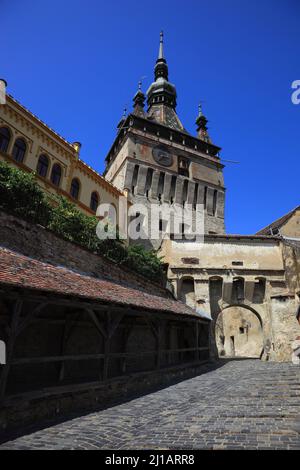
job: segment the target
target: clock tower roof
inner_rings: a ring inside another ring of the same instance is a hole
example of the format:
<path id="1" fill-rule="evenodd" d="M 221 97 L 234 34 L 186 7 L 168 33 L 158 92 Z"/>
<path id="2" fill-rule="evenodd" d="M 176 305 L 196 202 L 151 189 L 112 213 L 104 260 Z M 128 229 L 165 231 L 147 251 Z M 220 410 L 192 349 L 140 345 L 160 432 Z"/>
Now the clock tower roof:
<path id="1" fill-rule="evenodd" d="M 168 127 L 181 131 L 187 132 L 184 128 L 176 113 L 177 97 L 176 86 L 169 82 L 168 73 L 168 67 L 164 52 L 164 36 L 162 31 L 160 34 L 160 41 L 158 58 L 156 62 L 154 73 L 155 77 L 155 81 L 150 86 L 147 92 L 147 102 L 148 106 L 147 117 L 149 120 L 153 120 Z"/>

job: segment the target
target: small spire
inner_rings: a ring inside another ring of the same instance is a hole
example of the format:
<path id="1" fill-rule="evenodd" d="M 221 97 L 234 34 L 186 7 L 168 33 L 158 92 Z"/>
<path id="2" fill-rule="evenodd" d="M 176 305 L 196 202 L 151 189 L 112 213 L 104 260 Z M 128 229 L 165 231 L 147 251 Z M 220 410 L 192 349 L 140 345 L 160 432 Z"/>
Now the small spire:
<path id="1" fill-rule="evenodd" d="M 160 33 L 160 39 L 159 54 L 158 59 L 164 59 L 164 34 L 162 30 Z"/>
<path id="2" fill-rule="evenodd" d="M 135 95 L 133 99 L 134 107 L 134 111 L 132 112 L 136 115 L 138 115 L 144 117 L 144 108 L 145 96 L 142 91 L 142 81 L 140 80 L 138 84 L 138 90 Z"/>
<path id="3" fill-rule="evenodd" d="M 198 115 L 196 120 L 197 128 L 197 133 L 199 138 L 207 142 L 211 142 L 209 137 L 207 125 L 208 121 L 203 112 L 202 106 L 202 102 L 200 102 L 198 106 Z"/>
<path id="4" fill-rule="evenodd" d="M 198 106 L 198 112 L 199 110 L 198 117 L 199 117 L 203 116 L 202 107 L 202 103 L 200 102 Z"/>
<path id="5" fill-rule="evenodd" d="M 126 120 L 127 114 L 127 108 L 125 105 L 123 112 L 123 114 L 117 126 L 118 129 L 121 129 L 123 126 Z"/>

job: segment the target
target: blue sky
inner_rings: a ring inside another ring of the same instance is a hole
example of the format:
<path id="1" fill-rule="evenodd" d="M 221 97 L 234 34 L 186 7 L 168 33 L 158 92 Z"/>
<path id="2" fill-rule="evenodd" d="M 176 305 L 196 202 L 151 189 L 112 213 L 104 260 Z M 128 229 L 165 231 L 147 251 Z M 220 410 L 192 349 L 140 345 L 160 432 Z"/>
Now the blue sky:
<path id="1" fill-rule="evenodd" d="M 210 133 L 214 143 L 222 147 L 222 159 L 239 161 L 239 164 L 226 164 L 225 181 L 227 189 L 226 228 L 229 233 L 253 233 L 299 204 L 300 142 L 300 106 L 291 104 L 292 82 L 300 78 L 300 0 L 176 0 L 128 1 L 114 0 L 0 0 L 1 56 L 0 76 L 6 79 L 9 85 L 8 92 L 68 140 L 83 142 L 81 157 L 98 171 L 103 172 L 105 156 L 116 134 L 116 126 L 126 104 L 129 110 L 139 79 L 145 75 L 144 91 L 153 80 L 153 69 L 157 54 L 160 29 L 165 31 L 165 50 L 170 72 L 170 80 L 176 85 L 178 94 L 178 113 L 186 128 L 192 133 L 196 132 L 195 122 L 198 102 L 204 100 L 204 111 L 209 120 Z"/>

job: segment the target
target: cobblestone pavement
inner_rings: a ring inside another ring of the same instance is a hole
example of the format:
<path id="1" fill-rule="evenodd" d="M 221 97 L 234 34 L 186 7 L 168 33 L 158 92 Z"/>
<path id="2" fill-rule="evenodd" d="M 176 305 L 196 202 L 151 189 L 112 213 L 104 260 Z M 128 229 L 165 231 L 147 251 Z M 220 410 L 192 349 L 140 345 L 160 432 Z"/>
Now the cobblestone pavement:
<path id="1" fill-rule="evenodd" d="M 264 363 L 257 360 L 223 362 L 219 368 L 207 372 L 199 376 L 161 390 L 113 407 L 81 417 L 76 418 L 3 444 L 0 449 L 165 449 L 169 450 L 192 449 L 300 449 L 300 368 L 289 364 Z"/>

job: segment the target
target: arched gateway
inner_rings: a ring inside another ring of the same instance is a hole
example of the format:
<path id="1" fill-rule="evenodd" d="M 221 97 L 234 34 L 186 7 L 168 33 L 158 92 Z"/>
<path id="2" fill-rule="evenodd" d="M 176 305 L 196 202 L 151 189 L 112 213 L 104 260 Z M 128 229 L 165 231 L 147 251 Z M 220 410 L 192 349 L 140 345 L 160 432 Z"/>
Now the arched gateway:
<path id="1" fill-rule="evenodd" d="M 215 325 L 215 339 L 219 357 L 255 357 L 259 358 L 263 355 L 264 346 L 263 327 L 261 318 L 257 312 L 247 306 L 237 305 L 239 306 L 227 306 L 218 316 Z"/>

